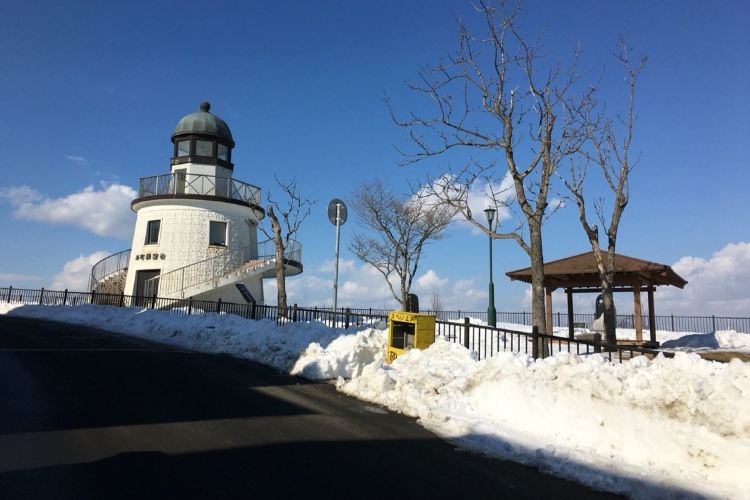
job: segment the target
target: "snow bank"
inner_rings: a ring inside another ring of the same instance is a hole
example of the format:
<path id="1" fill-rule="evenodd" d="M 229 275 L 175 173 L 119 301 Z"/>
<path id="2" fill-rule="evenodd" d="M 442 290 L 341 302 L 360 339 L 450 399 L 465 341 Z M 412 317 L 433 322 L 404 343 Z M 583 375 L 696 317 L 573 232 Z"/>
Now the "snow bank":
<path id="1" fill-rule="evenodd" d="M 602 356 L 581 357 L 562 354 L 535 362 L 527 356 L 505 353 L 477 363 L 469 352 L 454 344 L 440 341 L 425 351 L 412 351 L 389 365 L 370 364 L 359 376 L 347 381 L 340 379 L 337 386 L 344 392 L 420 419 L 421 424 L 465 447 L 509 459 L 536 465 L 549 471 L 597 487 L 645 498 L 653 496 L 659 486 L 689 490 L 699 495 L 746 498 L 750 495 L 750 475 L 746 474 L 750 456 L 750 365 L 737 361 L 727 364 L 705 362 L 696 355 L 679 353 L 675 359 L 658 358 L 651 362 L 643 356 L 622 364 L 607 363 Z"/>
<path id="2" fill-rule="evenodd" d="M 681 492 L 675 496 L 750 498 L 750 382 L 750 364 L 738 360 L 725 364 L 704 361 L 694 354 L 678 353 L 674 359 L 638 357 L 623 364 L 608 363 L 601 355 L 575 356 L 564 353 L 537 362 L 525 355 L 504 353 L 479 362 L 469 350 L 441 339 L 424 351 L 413 350 L 390 365 L 384 365 L 385 324 L 334 330 L 319 322 L 278 325 L 272 321 L 251 321 L 225 314 L 179 316 L 162 311 L 96 306 L 24 306 L 0 304 L 0 313 L 57 320 L 93 326 L 177 346 L 207 352 L 220 352 L 265 363 L 278 369 L 316 379 L 338 378 L 337 387 L 344 392 L 417 418 L 422 425 L 468 449 L 537 466 L 545 470 L 599 488 L 645 498 L 664 496 L 664 487 Z M 714 338 L 721 345 L 746 346 L 746 335 L 720 331 Z"/>
<path id="3" fill-rule="evenodd" d="M 198 351 L 213 353 L 223 353 L 263 363 L 285 372 L 294 371 L 309 377 L 321 379 L 352 376 L 361 371 L 362 366 L 375 360 L 373 343 L 378 342 L 383 345 L 384 325 L 374 331 L 371 327 L 352 327 L 347 330 L 331 328 L 323 323 L 315 322 L 278 325 L 272 320 L 249 321 L 236 315 L 209 313 L 186 316 L 158 310 L 91 305 L 77 306 L 41 306 L 0 303 L 0 314 L 9 313 L 20 316 L 60 321 L 103 328 L 115 332 Z"/>

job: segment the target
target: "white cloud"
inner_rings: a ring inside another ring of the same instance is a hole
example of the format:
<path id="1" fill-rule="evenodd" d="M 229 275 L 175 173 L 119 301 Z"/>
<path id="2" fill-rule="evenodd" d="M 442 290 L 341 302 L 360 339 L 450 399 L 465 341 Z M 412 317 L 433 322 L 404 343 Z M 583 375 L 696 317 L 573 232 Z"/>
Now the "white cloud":
<path id="1" fill-rule="evenodd" d="M 657 289 L 655 306 L 657 314 L 662 310 L 664 314 L 707 315 L 750 316 L 750 293 L 747 285 L 750 281 L 750 242 L 730 243 L 707 259 L 690 256 L 681 257 L 671 268 L 689 282 L 682 290 L 672 287 L 661 287 Z"/>
<path id="2" fill-rule="evenodd" d="M 321 273 L 334 273 L 335 269 L 335 260 L 331 259 L 323 262 L 316 268 L 316 272 Z M 356 265 L 356 261 L 349 259 L 339 259 L 339 274 L 346 272 L 354 270 Z"/>
<path id="3" fill-rule="evenodd" d="M 71 161 L 82 163 L 86 163 L 87 159 L 81 156 L 73 155 L 66 155 L 68 154 L 64 155 L 65 158 Z"/>
<path id="4" fill-rule="evenodd" d="M 79 192 L 59 198 L 46 198 L 28 186 L 13 187 L 0 189 L 0 198 L 6 198 L 14 208 L 14 217 L 24 220 L 70 225 L 90 231 L 101 236 L 109 236 L 125 240 L 131 239 L 134 219 L 134 215 L 130 209 L 130 203 L 137 195 L 135 190 L 127 185 L 102 183 L 100 190 L 90 185 Z"/>
<path id="5" fill-rule="evenodd" d="M 386 308 L 395 306 L 395 302 L 381 274 L 372 267 L 346 260 L 346 265 L 340 267 L 338 295 L 338 305 L 348 307 L 361 307 Z M 296 303 L 302 306 L 331 306 L 333 302 L 333 268 L 323 263 L 312 272 L 306 272 L 299 276 L 287 279 L 286 284 L 289 304 Z M 275 280 L 266 280 L 264 292 L 267 303 L 276 303 L 276 285 Z"/>
<path id="6" fill-rule="evenodd" d="M 441 194 L 445 197 L 454 198 L 458 196 L 466 196 L 467 202 L 474 219 L 483 225 L 487 224 L 484 212 L 487 207 L 494 207 L 497 211 L 496 220 L 501 224 L 512 217 L 511 207 L 515 200 L 515 191 L 512 178 L 508 172 L 499 182 L 493 180 L 476 180 L 470 187 L 469 191 L 464 195 L 462 186 L 452 174 L 445 174 L 436 179 L 430 187 L 426 186 L 422 188 L 417 196 L 427 200 L 431 203 L 438 203 L 439 197 L 433 193 Z M 455 220 L 464 224 L 469 224 L 461 214 L 456 214 Z M 474 235 L 484 234 L 472 225 Z"/>
<path id="7" fill-rule="evenodd" d="M 340 266 L 338 300 L 339 306 L 370 308 L 395 308 L 397 304 L 382 275 L 371 266 L 351 260 L 341 260 L 346 265 Z M 480 310 L 486 306 L 487 290 L 475 288 L 473 280 L 458 280 L 453 282 L 447 278 L 440 277 L 435 271 L 430 269 L 415 278 L 411 291 L 419 295 L 421 308 L 429 308 L 433 291 L 438 292 L 445 307 L 449 309 Z M 331 306 L 333 302 L 333 268 L 325 262 L 313 270 L 287 280 L 288 303 L 309 306 Z M 264 280 L 264 292 L 267 303 L 276 303 L 276 280 Z M 393 277 L 394 289 L 398 290 L 398 284 Z"/>
<path id="8" fill-rule="evenodd" d="M 65 263 L 61 272 L 54 276 L 51 286 L 52 290 L 60 290 L 67 289 L 77 291 L 87 291 L 88 289 L 90 275 L 92 266 L 111 253 L 104 251 L 98 251 L 86 256 L 82 255 L 72 260 Z"/>
<path id="9" fill-rule="evenodd" d="M 33 203 L 43 199 L 42 195 L 28 186 L 19 186 L 17 187 L 0 188 L 0 198 L 6 199 L 12 206 L 17 207 L 26 203 Z"/>
<path id="10" fill-rule="evenodd" d="M 423 275 L 416 279 L 415 284 L 418 287 L 425 290 L 440 289 L 446 285 L 449 279 L 445 278 L 440 278 L 434 270 L 430 269 Z"/>
<path id="11" fill-rule="evenodd" d="M 671 266 L 676 273 L 688 281 L 684 289 L 668 286 L 657 287 L 655 295 L 655 315 L 670 314 L 697 316 L 719 315 L 747 317 L 750 313 L 750 294 L 746 285 L 750 280 L 750 242 L 730 243 L 707 259 L 690 256 L 683 257 Z M 593 313 L 596 294 L 576 294 L 574 298 L 574 309 L 576 313 Z M 633 293 L 619 293 L 614 295 L 618 314 L 633 314 Z M 567 300 L 563 291 L 558 290 L 553 293 L 553 311 L 567 312 Z M 521 309 L 531 310 L 531 288 L 527 287 L 520 302 Z M 642 302 L 643 313 L 647 313 L 647 301 L 643 291 Z"/>

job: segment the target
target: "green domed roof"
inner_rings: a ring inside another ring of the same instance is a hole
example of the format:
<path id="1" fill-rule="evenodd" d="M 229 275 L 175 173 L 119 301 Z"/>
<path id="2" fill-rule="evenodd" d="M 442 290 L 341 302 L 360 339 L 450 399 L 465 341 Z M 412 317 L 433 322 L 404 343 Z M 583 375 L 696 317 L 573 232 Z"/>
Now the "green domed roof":
<path id="1" fill-rule="evenodd" d="M 234 146 L 233 138 L 229 127 L 221 118 L 209 112 L 210 108 L 210 104 L 204 101 L 200 105 L 200 111 L 189 114 L 181 118 L 174 130 L 172 137 L 185 134 L 202 134 L 217 137 L 228 141 Z"/>

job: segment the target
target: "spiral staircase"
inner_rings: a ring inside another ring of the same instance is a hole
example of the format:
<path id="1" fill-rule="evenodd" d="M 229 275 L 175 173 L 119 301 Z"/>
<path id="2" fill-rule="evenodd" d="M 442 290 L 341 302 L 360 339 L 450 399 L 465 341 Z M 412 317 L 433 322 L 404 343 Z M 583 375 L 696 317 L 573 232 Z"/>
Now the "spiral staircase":
<path id="1" fill-rule="evenodd" d="M 255 276 L 266 278 L 275 277 L 277 259 L 273 240 L 267 240 L 255 246 L 225 251 L 213 256 L 167 272 L 146 282 L 145 296 L 152 296 L 155 292 L 160 297 L 182 299 L 191 297 L 198 298 L 202 295 L 229 287 Z M 89 290 L 97 293 L 120 294 L 125 292 L 124 288 L 130 256 L 130 249 L 106 257 L 92 267 Z M 289 240 L 283 254 L 284 272 L 285 276 L 293 276 L 301 273 L 303 268 L 301 261 L 301 246 L 296 240 Z"/>

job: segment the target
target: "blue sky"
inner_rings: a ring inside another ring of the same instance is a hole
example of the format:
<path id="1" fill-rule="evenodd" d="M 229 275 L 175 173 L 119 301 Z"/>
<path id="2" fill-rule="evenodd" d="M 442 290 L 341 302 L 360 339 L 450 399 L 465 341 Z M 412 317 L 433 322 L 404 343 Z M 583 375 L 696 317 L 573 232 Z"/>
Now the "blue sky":
<path id="1" fill-rule="evenodd" d="M 0 182 L 0 286 L 49 286 L 62 283 L 65 264 L 98 251 L 116 252 L 130 246 L 127 203 L 112 201 L 128 198 L 123 186 L 136 187 L 138 178 L 168 172 L 171 151 L 170 134 L 178 120 L 206 99 L 232 129 L 237 145 L 234 152 L 235 177 L 266 189 L 273 186 L 273 176 L 297 177 L 304 195 L 319 202 L 300 235 L 307 271 L 290 287 L 299 303 L 324 303 L 329 295 L 334 232 L 324 213 L 329 199 L 346 196 L 358 182 L 379 176 L 404 189 L 423 175 L 443 173 L 448 165 L 442 160 L 402 168 L 393 145 L 408 145 L 404 132 L 392 124 L 382 98 L 387 92 L 399 112 L 419 108 L 420 102 L 404 85 L 425 64 L 456 48 L 455 15 L 475 27 L 480 21 L 466 1 L 174 2 L 26 2 L 0 3 L 0 103 L 4 116 L 0 123 L 2 178 Z M 670 291 L 668 306 L 678 311 L 739 313 L 748 308 L 748 293 L 739 283 L 713 304 L 697 291 L 702 280 L 743 280 L 744 262 L 750 261 L 750 222 L 746 209 L 750 176 L 746 147 L 750 133 L 749 5 L 745 2 L 706 2 L 588 1 L 530 1 L 525 3 L 520 28 L 531 35 L 542 31 L 550 55 L 565 58 L 580 41 L 585 65 L 595 72 L 606 66 L 602 92 L 615 110 L 624 102 L 624 87 L 611 56 L 619 32 L 650 59 L 637 92 L 638 123 L 635 147 L 643 156 L 632 180 L 632 200 L 625 213 L 618 243 L 618 252 L 679 266 L 693 287 L 689 304 Z M 446 239 L 427 248 L 422 292 L 439 287 L 448 308 L 483 308 L 487 276 L 486 239 L 456 225 Z M 512 242 L 495 242 L 495 276 L 498 310 L 517 310 L 525 306 L 524 287 L 509 283 L 502 272 L 528 265 L 527 257 Z M 550 260 L 590 249 L 571 206 L 555 215 L 545 229 L 545 257 Z M 371 295 L 375 305 L 387 304 L 387 297 L 375 293 L 356 262 L 344 264 L 352 303 Z M 94 204 L 81 215 L 64 203 L 89 185 L 95 194 L 110 188 L 108 195 L 78 198 Z M 353 220 L 343 227 L 343 249 L 355 225 Z M 350 262 L 354 257 L 344 249 L 342 258 Z"/>

